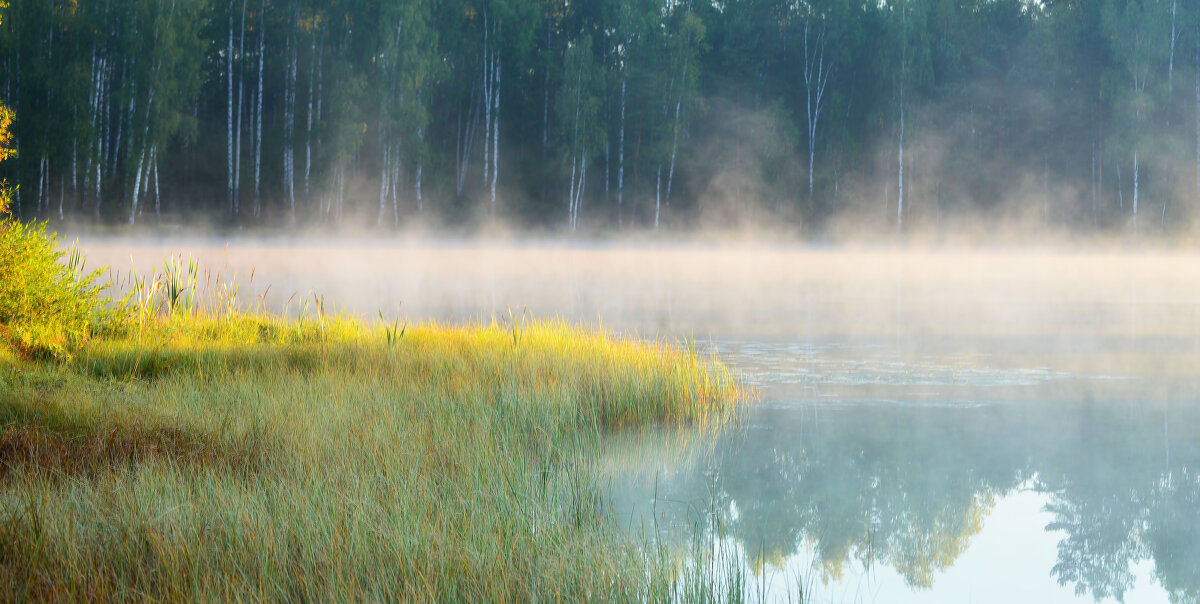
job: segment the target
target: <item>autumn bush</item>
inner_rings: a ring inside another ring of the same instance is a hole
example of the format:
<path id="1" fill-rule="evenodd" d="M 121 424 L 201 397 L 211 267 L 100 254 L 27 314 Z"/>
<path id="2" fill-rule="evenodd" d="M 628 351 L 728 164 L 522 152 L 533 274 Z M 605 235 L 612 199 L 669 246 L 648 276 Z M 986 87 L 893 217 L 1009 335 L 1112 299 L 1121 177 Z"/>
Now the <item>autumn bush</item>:
<path id="1" fill-rule="evenodd" d="M 24 223 L 13 218 L 7 210 L 11 197 L 11 189 L 0 188 L 0 342 L 18 355 L 29 358 L 65 360 L 70 357 L 89 337 L 91 324 L 104 307 L 96 281 L 100 271 L 82 272 L 82 259 L 76 250 L 62 251 L 57 234 L 47 234 L 45 222 Z"/>

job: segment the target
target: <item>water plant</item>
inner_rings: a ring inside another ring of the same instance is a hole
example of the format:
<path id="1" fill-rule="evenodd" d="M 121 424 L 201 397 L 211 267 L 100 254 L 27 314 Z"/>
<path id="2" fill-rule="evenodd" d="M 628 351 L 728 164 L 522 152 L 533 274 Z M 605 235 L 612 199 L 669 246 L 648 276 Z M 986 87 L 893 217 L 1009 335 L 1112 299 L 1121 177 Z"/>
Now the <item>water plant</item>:
<path id="1" fill-rule="evenodd" d="M 388 348 L 391 348 L 403 338 L 408 325 L 406 321 L 401 328 L 398 318 L 394 319 L 389 325 L 384 318 L 382 312 L 378 312 L 380 320 L 383 325 L 386 341 Z"/>

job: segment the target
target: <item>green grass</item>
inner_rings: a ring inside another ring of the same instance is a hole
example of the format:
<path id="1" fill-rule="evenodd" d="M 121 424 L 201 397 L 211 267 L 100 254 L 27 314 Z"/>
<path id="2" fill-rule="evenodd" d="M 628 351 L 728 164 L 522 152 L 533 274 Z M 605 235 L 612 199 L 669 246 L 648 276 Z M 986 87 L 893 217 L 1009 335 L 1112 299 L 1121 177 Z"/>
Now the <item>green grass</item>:
<path id="1" fill-rule="evenodd" d="M 467 601 L 706 599 L 703 578 L 681 557 L 628 540 L 606 522 L 599 456 L 606 434 L 651 425 L 717 425 L 735 415 L 740 396 L 732 376 L 716 361 L 674 346 L 621 339 L 555 321 L 465 326 L 372 324 L 310 312 L 292 320 L 238 312 L 176 311 L 185 295 L 164 312 L 135 312 L 126 327 L 91 339 L 70 361 L 36 362 L 0 342 L 0 599 L 274 601 L 422 600 Z"/>

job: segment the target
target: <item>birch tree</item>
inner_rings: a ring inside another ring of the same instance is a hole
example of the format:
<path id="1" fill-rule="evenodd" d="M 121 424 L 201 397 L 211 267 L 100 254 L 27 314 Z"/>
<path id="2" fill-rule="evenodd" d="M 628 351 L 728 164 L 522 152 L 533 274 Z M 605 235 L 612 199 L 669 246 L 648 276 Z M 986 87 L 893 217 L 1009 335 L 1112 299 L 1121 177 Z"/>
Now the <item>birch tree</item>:
<path id="1" fill-rule="evenodd" d="M 822 109 L 827 100 L 826 89 L 833 70 L 833 65 L 825 59 L 825 29 L 823 24 L 818 31 L 810 33 L 812 18 L 807 18 L 804 23 L 803 42 L 804 60 L 802 70 L 805 92 L 805 106 L 808 164 L 808 195 L 810 205 L 813 198 L 816 137 Z"/>
<path id="2" fill-rule="evenodd" d="M 254 197 L 253 214 L 255 218 L 261 216 L 261 167 L 263 139 L 262 134 L 263 112 L 264 74 L 266 39 L 266 0 L 262 0 L 260 7 L 258 28 L 257 75 L 257 89 L 255 97 L 255 112 L 254 127 L 255 131 L 254 158 Z"/>
<path id="3" fill-rule="evenodd" d="M 188 110 L 188 101 L 198 94 L 200 83 L 188 74 L 199 71 L 204 41 L 200 38 L 203 22 L 200 18 L 202 0 L 142 0 L 137 4 L 136 30 L 146 33 L 137 37 L 131 71 L 135 89 L 141 92 L 133 96 L 135 110 L 131 123 L 139 127 L 131 130 L 127 138 L 130 158 L 137 158 L 132 168 L 128 222 L 132 225 L 144 209 L 144 199 L 153 198 L 156 217 L 161 212 L 160 149 L 177 138 L 189 140 L 196 136 L 196 123 Z"/>
<path id="4" fill-rule="evenodd" d="M 656 0 L 456 0 L 377 3 L 349 0 L 11 0 L 10 18 L 0 25 L 0 99 L 18 112 L 12 129 L 19 156 L 0 166 L 0 175 L 21 187 L 14 213 L 136 223 L 153 211 L 219 216 L 263 224 L 349 217 L 395 226 L 411 205 L 451 224 L 493 214 L 541 224 L 566 210 L 568 227 L 585 221 L 584 206 L 604 189 L 605 211 L 621 229 L 632 221 L 661 227 L 706 206 L 681 194 L 708 191 L 723 149 L 771 148 L 741 166 L 775 201 L 807 195 L 806 228 L 853 204 L 818 204 L 825 181 L 833 194 L 885 176 L 884 219 L 903 231 L 917 217 L 923 195 L 938 196 L 929 211 L 990 209 L 1012 197 L 1013 174 L 1031 174 L 1043 212 L 1105 228 L 1117 217 L 1144 230 L 1146 206 L 1183 207 L 1194 176 L 1177 161 L 1196 147 L 1196 195 L 1200 196 L 1200 128 L 1192 129 L 1192 60 L 1198 4 L 1179 0 L 1110 0 L 1030 3 L 1013 0 L 842 0 L 691 2 Z M 733 125 L 746 115 L 767 116 L 771 144 L 746 146 L 763 136 Z"/>
<path id="5" fill-rule="evenodd" d="M 419 212 L 423 211 L 422 178 L 427 151 L 424 134 L 430 118 L 425 91 L 433 85 L 437 76 L 437 33 L 431 26 L 432 10 L 430 2 L 413 2 L 381 10 L 380 21 L 382 50 L 380 54 L 378 86 L 380 93 L 379 145 L 382 151 L 380 177 L 380 203 L 377 224 L 383 225 L 390 210 L 392 225 L 398 224 L 400 215 L 401 181 L 405 164 L 415 166 L 413 173 L 413 193 Z"/>
<path id="6" fill-rule="evenodd" d="M 890 0 L 889 5 L 891 23 L 897 40 L 898 51 L 892 64 L 886 67 L 892 71 L 898 112 L 896 157 L 897 179 L 897 198 L 896 221 L 897 231 L 903 231 L 906 198 L 905 165 L 906 135 L 906 111 L 917 95 L 919 85 L 926 81 L 930 68 L 930 57 L 924 30 L 924 22 L 928 8 L 924 0 Z"/>
<path id="7" fill-rule="evenodd" d="M 1155 74 L 1170 61 L 1168 44 L 1163 43 L 1169 30 L 1154 0 L 1131 0 L 1127 2 L 1110 0 L 1104 5 L 1103 26 L 1109 35 L 1115 61 L 1110 73 L 1110 84 L 1119 100 L 1117 104 L 1124 142 L 1132 157 L 1132 230 L 1137 235 L 1141 192 L 1140 176 L 1142 169 L 1147 127 L 1154 118 L 1161 79 L 1155 82 Z"/>
<path id="8" fill-rule="evenodd" d="M 235 7 L 234 0 L 229 0 L 228 7 L 228 41 L 224 57 L 226 74 L 227 109 L 226 113 L 227 171 L 227 186 L 228 212 L 230 216 L 235 215 L 236 207 L 234 177 L 235 168 L 234 163 L 234 86 L 233 75 L 235 62 L 234 45 L 234 35 Z"/>
<path id="9" fill-rule="evenodd" d="M 667 177 L 665 202 L 669 208 L 677 160 L 680 134 L 683 124 L 681 120 L 685 102 L 689 103 L 696 96 L 699 76 L 699 51 L 703 41 L 706 29 L 704 23 L 688 9 L 676 17 L 679 22 L 677 31 L 671 37 L 669 46 L 675 73 L 672 88 L 674 94 L 670 160 Z"/>
<path id="10" fill-rule="evenodd" d="M 556 119 L 558 123 L 569 125 L 570 130 L 566 132 L 561 145 L 561 155 L 565 171 L 568 176 L 566 205 L 567 209 L 568 227 L 574 233 L 578 228 L 586 186 L 589 160 L 603 143 L 603 132 L 599 122 L 603 81 L 599 64 L 593 52 L 593 41 L 590 35 L 584 34 L 568 47 L 564 59 L 564 81 L 556 103 Z"/>

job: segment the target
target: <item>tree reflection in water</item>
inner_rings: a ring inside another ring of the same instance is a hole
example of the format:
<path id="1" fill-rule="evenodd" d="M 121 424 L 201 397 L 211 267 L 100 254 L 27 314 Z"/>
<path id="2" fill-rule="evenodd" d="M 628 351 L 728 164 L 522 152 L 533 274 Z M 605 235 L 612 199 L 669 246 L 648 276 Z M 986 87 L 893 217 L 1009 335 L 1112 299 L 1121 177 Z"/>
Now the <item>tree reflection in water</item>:
<path id="1" fill-rule="evenodd" d="M 1121 600 L 1134 584 L 1136 563 L 1151 560 L 1154 578 L 1176 602 L 1200 602 L 1200 450 L 1193 435 L 1200 434 L 1200 413 L 1192 384 L 1062 379 L 1034 389 L 989 389 L 986 405 L 909 405 L 862 400 L 765 402 L 740 426 L 703 447 L 690 440 L 691 453 L 664 463 L 662 438 L 652 437 L 659 451 L 646 456 L 653 473 L 620 473 L 613 490 L 614 504 L 625 516 L 651 498 L 660 537 L 680 528 L 715 526 L 747 552 L 747 567 L 756 571 L 809 551 L 822 581 L 841 580 L 846 564 L 887 565 L 899 573 L 911 589 L 933 588 L 940 573 L 953 566 L 983 527 L 996 501 L 1021 490 L 1035 490 L 1047 500 L 1045 511 L 1054 518 L 1044 529 L 1060 534 L 1055 565 L 1045 571 L 1080 595 Z"/>

